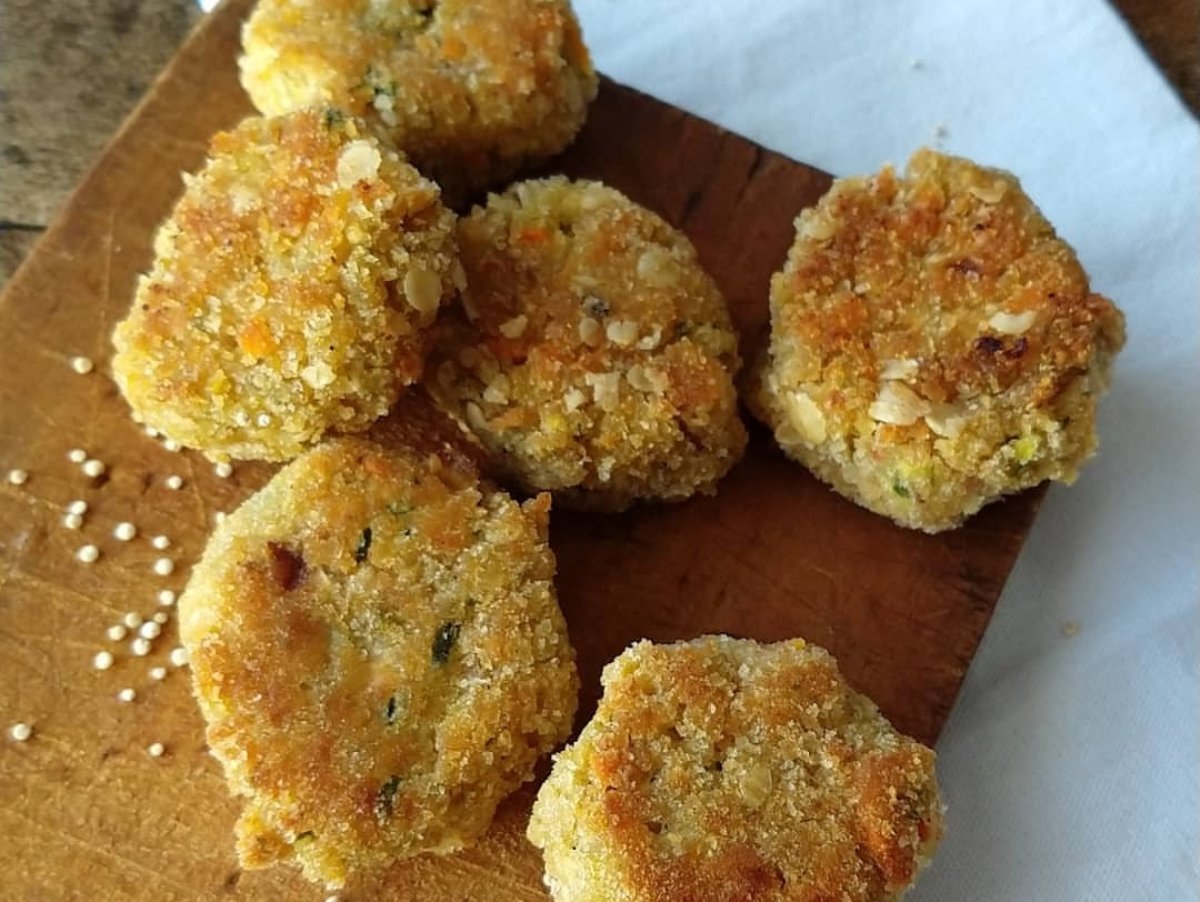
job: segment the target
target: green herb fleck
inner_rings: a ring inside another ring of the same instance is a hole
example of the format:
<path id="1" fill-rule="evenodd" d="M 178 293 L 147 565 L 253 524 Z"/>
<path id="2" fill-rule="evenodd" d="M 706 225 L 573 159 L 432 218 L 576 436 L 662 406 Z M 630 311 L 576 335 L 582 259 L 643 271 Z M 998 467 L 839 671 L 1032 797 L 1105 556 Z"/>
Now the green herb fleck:
<path id="1" fill-rule="evenodd" d="M 372 541 L 372 529 L 369 527 L 365 527 L 362 532 L 357 546 L 354 553 L 355 562 L 360 564 L 366 561 L 368 556 Z"/>
<path id="2" fill-rule="evenodd" d="M 394 798 L 398 790 L 400 782 L 400 776 L 392 775 L 381 787 L 376 796 L 374 804 L 374 811 L 378 820 L 388 819 L 393 815 Z"/>
<path id="3" fill-rule="evenodd" d="M 395 98 L 397 87 L 396 83 L 393 81 L 381 85 L 379 84 L 371 86 L 374 98 L 385 96 L 391 98 Z"/>
<path id="4" fill-rule="evenodd" d="M 331 130 L 341 125 L 345 120 L 345 114 L 340 110 L 334 107 L 330 107 L 325 109 L 323 116 L 323 123 L 326 129 Z"/>
<path id="5" fill-rule="evenodd" d="M 448 661 L 451 651 L 459 636 L 461 629 L 461 624 L 454 621 L 447 621 L 440 626 L 435 635 L 432 647 L 432 658 L 435 664 L 444 664 Z"/>
<path id="6" fill-rule="evenodd" d="M 315 836 L 312 830 L 306 830 L 296 835 L 295 840 L 296 843 L 314 839 Z"/>
<path id="7" fill-rule="evenodd" d="M 892 485 L 892 489 L 894 493 L 901 497 L 906 498 L 910 498 L 910 491 L 904 483 L 898 480 L 894 480 Z"/>
<path id="8" fill-rule="evenodd" d="M 388 699 L 385 717 L 386 723 L 390 725 L 395 723 L 398 715 L 400 706 L 397 697 L 393 695 Z"/>

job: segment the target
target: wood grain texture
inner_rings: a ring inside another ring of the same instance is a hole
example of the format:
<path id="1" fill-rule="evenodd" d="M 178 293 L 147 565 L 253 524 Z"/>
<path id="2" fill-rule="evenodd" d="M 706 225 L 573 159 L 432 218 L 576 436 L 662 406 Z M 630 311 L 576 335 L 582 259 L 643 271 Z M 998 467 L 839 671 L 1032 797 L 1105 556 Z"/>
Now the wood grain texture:
<path id="1" fill-rule="evenodd" d="M 1148 53 L 1194 115 L 1200 116 L 1200 0 L 1112 0 L 1115 6 L 1125 19 Z"/>
<path id="2" fill-rule="evenodd" d="M 0 299 L 0 327 L 7 337 L 0 377 L 0 470 L 23 466 L 33 475 L 22 488 L 0 483 L 0 723 L 33 722 L 36 733 L 28 743 L 0 742 L 0 890 L 18 899 L 321 899 L 289 868 L 242 874 L 233 856 L 231 830 L 238 810 L 208 753 L 184 673 L 157 684 L 146 675 L 175 642 L 173 624 L 148 659 L 104 641 L 104 629 L 126 611 L 151 612 L 158 588 L 180 588 L 219 511 L 229 510 L 271 475 L 269 466 L 239 464 L 233 479 L 221 480 L 197 455 L 170 453 L 136 429 L 108 374 L 109 333 L 126 309 L 137 273 L 150 264 L 152 232 L 180 192 L 179 171 L 200 165 L 209 135 L 250 111 L 236 81 L 237 31 L 248 0 L 231 0 L 196 33 L 108 149 Z M 928 742 L 937 737 L 1041 498 L 1038 490 L 992 506 L 959 531 L 934 537 L 902 530 L 842 500 L 776 452 L 757 430 L 748 457 L 722 485 L 718 497 L 609 517 L 554 513 L 551 539 L 558 555 L 560 596 L 579 655 L 585 689 L 581 719 L 594 707 L 600 666 L 638 636 L 669 640 L 717 630 L 766 640 L 801 635 L 832 650 L 852 683 L 872 695 L 898 727 Z M 828 177 L 626 88 L 606 82 L 582 137 L 552 169 L 604 179 L 684 228 L 727 295 L 743 335 L 753 335 L 765 321 L 767 284 L 792 238 L 792 217 L 827 187 Z M 542 900 L 540 859 L 522 837 L 532 789 L 510 798 L 480 846 L 457 856 L 408 861 L 343 893 L 343 899 Z M 168 579 L 151 575 L 154 552 L 145 536 L 169 534 L 179 569 Z M 90 485 L 64 455 L 79 446 L 107 461 L 110 473 Z M 81 533 L 60 527 L 62 507 L 73 498 L 85 498 L 92 507 Z M 143 537 L 124 545 L 110 538 L 114 523 L 137 522 Z M 78 377 L 66 363 L 72 353 L 95 358 L 98 372 Z M 118 653 L 112 671 L 96 672 L 91 656 L 106 645 Z M 73 554 L 84 541 L 101 546 L 101 560 L 85 566 Z M 127 685 L 140 693 L 133 705 L 118 703 L 114 694 Z M 144 749 L 155 740 L 166 744 L 167 755 L 151 759 Z M 163 486 L 172 472 L 186 480 L 180 492 Z"/>

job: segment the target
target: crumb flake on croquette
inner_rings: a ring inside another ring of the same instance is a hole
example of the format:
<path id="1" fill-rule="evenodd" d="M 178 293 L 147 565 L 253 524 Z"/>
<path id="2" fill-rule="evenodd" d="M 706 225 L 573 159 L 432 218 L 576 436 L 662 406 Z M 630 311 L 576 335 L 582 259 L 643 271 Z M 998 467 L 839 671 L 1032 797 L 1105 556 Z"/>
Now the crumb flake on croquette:
<path id="1" fill-rule="evenodd" d="M 924 149 L 913 156 L 903 177 L 886 168 L 873 177 L 838 180 L 816 206 L 801 212 L 787 264 L 771 281 L 771 340 L 747 379 L 749 405 L 771 426 L 782 449 L 855 502 L 908 526 L 934 532 L 952 527 L 990 501 L 1050 479 L 1070 482 L 1095 448 L 1094 413 L 1124 339 L 1123 316 L 1109 300 L 1092 292 L 1072 249 L 1060 239 L 1011 174 Z"/>
<path id="2" fill-rule="evenodd" d="M 137 417 L 167 437 L 163 447 L 193 446 L 217 460 L 217 474 L 225 475 L 230 457 L 283 460 L 294 456 L 329 432 L 361 432 L 388 409 L 404 387 L 419 378 L 436 309 L 453 295 L 460 276 L 451 214 L 440 202 L 438 189 L 352 117 L 312 110 L 270 119 L 252 117 L 212 140 L 209 159 L 198 174 L 186 177 L 184 195 L 156 236 L 154 267 L 140 280 L 130 314 L 115 330 L 114 376 Z"/>

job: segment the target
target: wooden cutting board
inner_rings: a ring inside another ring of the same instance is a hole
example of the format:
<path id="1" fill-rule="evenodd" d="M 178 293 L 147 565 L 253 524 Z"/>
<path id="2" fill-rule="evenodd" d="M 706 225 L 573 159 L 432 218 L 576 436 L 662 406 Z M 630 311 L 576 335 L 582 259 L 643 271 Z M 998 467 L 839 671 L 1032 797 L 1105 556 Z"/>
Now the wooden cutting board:
<path id="1" fill-rule="evenodd" d="M 186 44 L 72 198 L 0 299 L 0 332 L 6 336 L 0 370 L 0 474 L 21 467 L 32 474 L 22 487 L 0 482 L 0 757 L 0 891 L 13 899 L 324 899 L 288 867 L 242 874 L 234 858 L 231 831 L 240 804 L 230 797 L 206 746 L 185 673 L 166 664 L 176 631 L 172 621 L 147 658 L 105 639 L 105 629 L 128 611 L 151 614 L 160 588 L 181 589 L 218 512 L 231 510 L 273 472 L 264 465 L 239 464 L 232 479 L 220 479 L 197 454 L 169 452 L 134 426 L 108 374 L 110 330 L 128 306 L 136 275 L 150 264 L 152 233 L 180 192 L 179 172 L 199 167 L 210 135 L 251 111 L 235 77 L 238 30 L 249 0 L 227 0 Z M 1042 497 L 1040 489 L 990 507 L 961 530 L 934 537 L 903 530 L 848 503 L 780 456 L 757 426 L 747 458 L 723 483 L 718 497 L 609 517 L 555 512 L 552 523 L 560 596 L 579 656 L 584 686 L 581 723 L 595 705 L 600 667 L 637 637 L 671 640 L 716 631 L 770 640 L 799 635 L 829 648 L 853 685 L 872 696 L 897 727 L 925 741 L 935 741 Z M 764 326 L 769 275 L 782 264 L 797 211 L 819 198 L 830 178 L 642 94 L 606 81 L 578 144 L 547 170 L 605 179 L 686 231 L 726 294 L 747 342 Z M 491 831 L 476 848 L 455 856 L 412 860 L 342 893 L 342 899 L 544 900 L 539 855 L 522 837 L 533 791 L 526 789 L 504 804 Z M 76 446 L 108 463 L 106 475 L 89 481 L 66 456 Z M 81 531 L 62 526 L 63 507 L 77 497 L 91 505 Z M 125 519 L 138 524 L 140 536 L 126 544 L 112 538 L 113 525 Z M 17 720 L 34 724 L 33 739 L 14 743 L 6 732 Z M 76 353 L 94 358 L 97 372 L 78 376 L 68 364 Z M 92 656 L 107 647 L 117 655 L 112 670 L 94 670 Z M 74 552 L 88 541 L 101 548 L 98 562 L 81 564 Z M 164 553 L 178 563 L 174 575 L 156 576 L 151 564 Z M 166 553 L 152 548 L 148 537 L 162 533 L 173 543 Z M 117 691 L 134 687 L 137 701 L 121 704 Z M 148 676 L 156 664 L 169 667 L 164 682 Z M 170 474 L 183 476 L 182 490 L 165 486 Z M 145 751 L 155 741 L 167 749 L 158 759 Z"/>

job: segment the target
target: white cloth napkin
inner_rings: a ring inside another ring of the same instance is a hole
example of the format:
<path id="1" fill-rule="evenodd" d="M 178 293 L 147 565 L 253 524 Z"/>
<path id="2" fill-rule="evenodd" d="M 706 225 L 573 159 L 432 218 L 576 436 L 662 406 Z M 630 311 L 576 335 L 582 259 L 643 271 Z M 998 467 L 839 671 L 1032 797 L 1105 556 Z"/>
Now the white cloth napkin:
<path id="1" fill-rule="evenodd" d="M 866 173 L 926 143 L 1012 170 L 1080 256 L 1098 290 L 1116 299 L 1128 316 L 1129 341 L 1100 417 L 1101 451 L 1073 488 L 1054 487 L 1002 599 L 940 747 L 940 774 L 948 806 L 948 833 L 939 856 L 911 898 L 919 900 L 1088 900 L 1194 900 L 1200 898 L 1200 644 L 1197 640 L 1200 545 L 1200 346 L 1200 130 L 1114 12 L 1100 0 L 790 0 L 575 0 L 599 70 L 794 157 L 839 174 Z"/>

